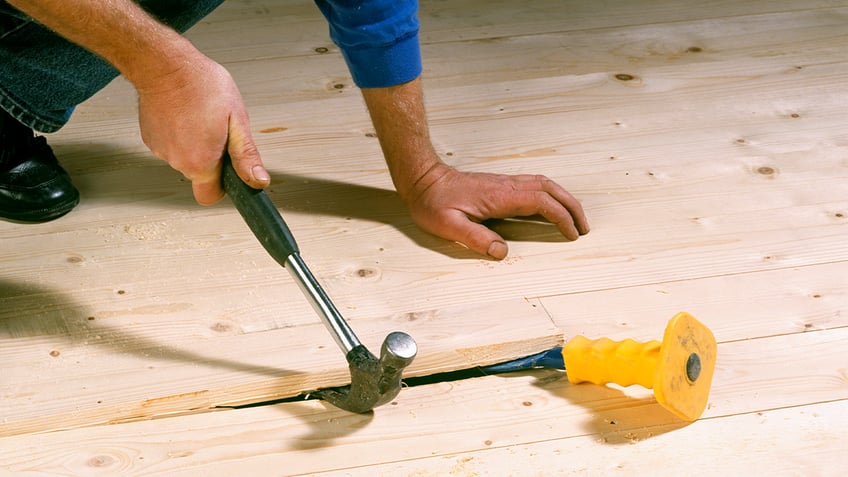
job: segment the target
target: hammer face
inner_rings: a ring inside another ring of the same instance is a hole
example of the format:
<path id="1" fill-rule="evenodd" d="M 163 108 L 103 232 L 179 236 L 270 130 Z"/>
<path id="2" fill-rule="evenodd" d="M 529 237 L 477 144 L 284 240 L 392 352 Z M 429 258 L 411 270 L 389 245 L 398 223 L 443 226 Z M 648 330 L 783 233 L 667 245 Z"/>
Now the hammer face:
<path id="1" fill-rule="evenodd" d="M 384 371 L 391 369 L 395 369 L 402 370 L 410 364 L 417 354 L 417 344 L 408 334 L 401 332 L 391 332 L 385 339 L 381 348 L 381 355 L 380 360 Z"/>
<path id="2" fill-rule="evenodd" d="M 379 360 L 362 345 L 355 346 L 347 355 L 351 377 L 351 384 L 344 387 L 320 390 L 314 394 L 339 408 L 356 413 L 364 413 L 393 399 L 400 393 L 402 372 L 412 361 L 417 353 L 417 346 L 413 339 L 405 333 L 393 332 L 385 339 L 381 349 L 381 356 Z"/>

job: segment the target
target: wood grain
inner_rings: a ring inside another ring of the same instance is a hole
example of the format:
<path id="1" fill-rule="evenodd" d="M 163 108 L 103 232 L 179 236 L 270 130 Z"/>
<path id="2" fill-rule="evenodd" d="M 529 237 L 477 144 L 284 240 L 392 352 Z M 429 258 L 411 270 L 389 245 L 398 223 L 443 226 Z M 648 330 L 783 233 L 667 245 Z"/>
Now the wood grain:
<path id="1" fill-rule="evenodd" d="M 494 476 L 504 469 L 525 468 L 546 475 L 580 469 L 646 469 L 663 458 L 649 454 L 684 444 L 689 451 L 665 456 L 664 470 L 675 473 L 691 467 L 690 456 L 709 473 L 716 468 L 705 464 L 716 452 L 764 454 L 753 462 L 724 462 L 728 469 L 747 469 L 755 463 L 796 473 L 819 458 L 821 468 L 838 469 L 843 454 L 830 443 L 846 420 L 845 364 L 840 361 L 848 328 L 722 344 L 709 406 L 703 420 L 687 425 L 660 407 L 646 390 L 569 384 L 562 373 L 550 370 L 495 376 L 404 389 L 403 403 L 387 407 L 373 417 L 351 415 L 312 401 L 37 435 L 0 439 L 4 450 L 0 463 L 19 473 L 31 469 L 52 469 L 77 475 L 109 472 L 155 475 L 231 475 L 235 472 L 293 475 L 327 472 L 358 475 L 437 475 L 460 462 Z M 765 457 L 787 452 L 795 457 L 767 463 Z M 794 347 L 793 361 L 786 360 L 786 347 Z M 745 446 L 743 450 L 726 448 L 729 442 Z M 748 432 L 740 439 L 738 424 Z M 502 468 L 500 460 L 516 459 Z M 811 407 L 811 398 L 823 404 Z"/>
<path id="2" fill-rule="evenodd" d="M 3 378 L 0 382 L 0 436 L 6 436 L 133 421 L 275 400 L 298 395 L 306 391 L 349 384 L 350 377 L 344 357 L 321 324 L 286 327 L 261 333 L 237 331 L 231 321 L 205 324 L 188 322 L 180 316 L 191 315 L 192 305 L 126 310 L 104 319 L 91 320 L 85 315 L 69 316 L 68 310 L 45 293 L 38 295 L 47 310 L 33 314 L 27 311 L 19 317 L 5 313 L 0 316 L 0 361 L 4 362 Z M 501 362 L 545 350 L 562 342 L 562 335 L 541 308 L 523 300 L 399 314 L 356 323 L 355 330 L 367 347 L 377 353 L 384 337 L 391 331 L 406 331 L 418 341 L 419 355 L 405 373 L 407 377 L 427 375 Z M 521 320 L 492 320 L 505 312 Z M 12 302 L 14 309 L 27 308 Z"/>
<path id="3" fill-rule="evenodd" d="M 848 5 L 840 1 L 658 1 L 646 2 L 423 0 L 421 14 L 427 108 L 438 154 L 459 169 L 499 173 L 541 173 L 559 182 L 582 201 L 594 229 L 576 242 L 565 242 L 552 226 L 534 218 L 489 222 L 510 244 L 510 258 L 501 262 L 484 261 L 461 247 L 418 231 L 394 192 L 363 103 L 312 1 L 230 1 L 188 33 L 194 43 L 233 72 L 250 110 L 253 134 L 274 179 L 269 193 L 292 228 L 306 260 L 352 325 L 372 347 L 394 326 L 409 330 L 423 348 L 412 374 L 454 369 L 540 349 L 569 336 L 657 339 L 674 312 L 688 310 L 711 328 L 721 344 L 709 407 L 703 419 L 684 427 L 654 403 L 646 389 L 565 385 L 561 373 L 542 371 L 413 387 L 372 417 L 347 415 L 315 401 L 233 410 L 218 407 L 290 395 L 322 383 L 342 383 L 345 363 L 294 283 L 261 249 L 227 200 L 208 209 L 195 206 L 187 182 L 146 150 L 137 129 L 134 92 L 121 78 L 79 108 L 68 126 L 48 139 L 84 196 L 74 213 L 44 225 L 0 224 L 0 431 L 0 465 L 16 475 L 71 474 L 248 475 L 524 475 L 634 473 L 843 475 L 842 441 L 847 399 L 844 361 L 848 311 L 845 277 L 848 272 L 848 134 L 845 129 Z"/>

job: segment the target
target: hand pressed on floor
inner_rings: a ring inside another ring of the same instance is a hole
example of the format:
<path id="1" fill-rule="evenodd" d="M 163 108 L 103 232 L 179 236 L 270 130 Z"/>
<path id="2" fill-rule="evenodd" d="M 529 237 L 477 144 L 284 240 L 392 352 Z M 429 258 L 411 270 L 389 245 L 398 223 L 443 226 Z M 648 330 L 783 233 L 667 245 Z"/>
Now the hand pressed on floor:
<path id="1" fill-rule="evenodd" d="M 481 224 L 484 220 L 540 215 L 552 222 L 567 239 L 574 240 L 589 232 L 589 225 L 582 207 L 578 200 L 555 182 L 542 175 L 508 175 L 459 171 L 442 163 L 437 163 L 415 183 L 413 194 L 408 195 L 407 202 L 414 222 L 423 229 L 440 237 L 458 242 L 476 252 L 500 260 L 507 256 L 508 248 L 504 239 L 494 231 Z"/>

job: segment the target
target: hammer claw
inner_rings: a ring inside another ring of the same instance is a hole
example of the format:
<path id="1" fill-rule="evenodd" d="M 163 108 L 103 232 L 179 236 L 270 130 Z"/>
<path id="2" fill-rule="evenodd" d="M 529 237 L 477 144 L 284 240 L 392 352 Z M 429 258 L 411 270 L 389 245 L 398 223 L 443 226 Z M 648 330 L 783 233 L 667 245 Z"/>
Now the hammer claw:
<path id="1" fill-rule="evenodd" d="M 386 338 L 381 348 L 381 356 L 379 360 L 362 345 L 355 347 L 347 355 L 351 377 L 351 384 L 343 387 L 331 388 L 316 391 L 313 394 L 339 408 L 356 413 L 366 413 L 374 408 L 392 401 L 399 393 L 402 386 L 401 379 L 403 370 L 411 363 L 417 353 L 417 344 L 408 334 L 400 332 L 392 332 Z"/>

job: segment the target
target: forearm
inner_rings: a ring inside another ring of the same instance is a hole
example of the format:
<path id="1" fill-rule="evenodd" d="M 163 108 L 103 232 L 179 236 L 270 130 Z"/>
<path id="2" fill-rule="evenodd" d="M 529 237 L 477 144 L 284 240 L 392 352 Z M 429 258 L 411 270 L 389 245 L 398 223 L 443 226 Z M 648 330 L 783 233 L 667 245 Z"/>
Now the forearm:
<path id="1" fill-rule="evenodd" d="M 427 187 L 426 183 L 436 179 L 430 172 L 441 162 L 432 145 L 424 104 L 420 78 L 403 84 L 382 88 L 363 88 L 362 92 L 380 143 L 384 156 L 397 191 L 406 202 L 414 200 L 417 191 Z"/>
<path id="2" fill-rule="evenodd" d="M 160 80 L 185 67 L 192 57 L 199 54 L 195 48 L 175 31 L 159 22 L 130 0 L 8 0 L 10 4 L 70 41 L 77 44 L 102 57 L 116 68 L 139 89 L 156 87 Z"/>

